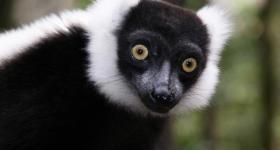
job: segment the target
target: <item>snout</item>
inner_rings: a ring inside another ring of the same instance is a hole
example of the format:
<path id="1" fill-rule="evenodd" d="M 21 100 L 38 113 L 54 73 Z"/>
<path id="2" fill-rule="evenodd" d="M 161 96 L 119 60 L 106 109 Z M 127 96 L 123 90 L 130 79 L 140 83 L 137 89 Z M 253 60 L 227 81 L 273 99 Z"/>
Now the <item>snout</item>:
<path id="1" fill-rule="evenodd" d="M 146 97 L 144 101 L 144 103 L 147 107 L 153 111 L 160 113 L 166 113 L 170 111 L 178 102 L 179 101 L 175 93 L 168 89 L 169 88 L 163 87 L 156 87 L 158 88 L 154 88 Z"/>
<path id="2" fill-rule="evenodd" d="M 141 79 L 143 79 L 138 82 L 138 89 L 142 90 L 138 90 L 141 96 L 142 100 L 142 101 L 146 106 L 146 107 L 155 112 L 160 113 L 167 113 L 178 103 L 180 98 L 182 94 L 182 89 L 177 74 L 171 72 L 171 66 L 169 62 L 164 62 L 162 66 L 156 71 L 152 70 L 145 73 Z"/>

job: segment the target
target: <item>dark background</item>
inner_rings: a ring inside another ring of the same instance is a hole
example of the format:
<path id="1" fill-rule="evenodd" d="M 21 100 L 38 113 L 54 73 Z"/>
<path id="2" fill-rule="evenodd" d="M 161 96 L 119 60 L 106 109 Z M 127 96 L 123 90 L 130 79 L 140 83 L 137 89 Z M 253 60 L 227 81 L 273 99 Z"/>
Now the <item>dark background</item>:
<path id="1" fill-rule="evenodd" d="M 234 35 L 226 47 L 221 62 L 221 82 L 210 106 L 205 109 L 187 113 L 175 119 L 175 124 L 173 130 L 175 141 L 177 146 L 176 150 L 280 150 L 280 85 L 280 0 L 212 0 L 221 4 L 231 12 L 235 23 L 235 30 Z M 90 0 L 0 0 L 0 31 L 4 31 L 29 22 L 51 12 L 56 12 L 68 8 L 85 8 Z M 196 10 L 208 3 L 208 0 L 167 0 L 179 5 Z"/>

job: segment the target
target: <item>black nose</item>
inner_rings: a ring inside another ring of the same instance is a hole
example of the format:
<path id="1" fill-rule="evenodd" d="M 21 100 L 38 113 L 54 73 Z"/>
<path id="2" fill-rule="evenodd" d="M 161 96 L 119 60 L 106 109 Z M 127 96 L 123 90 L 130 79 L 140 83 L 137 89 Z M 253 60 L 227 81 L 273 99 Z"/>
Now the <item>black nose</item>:
<path id="1" fill-rule="evenodd" d="M 176 102 L 175 98 L 175 94 L 174 94 L 171 92 L 167 90 L 163 90 L 159 88 L 159 89 L 154 90 L 151 94 L 151 95 L 153 102 L 161 107 L 165 107 L 172 108 L 174 106 Z"/>

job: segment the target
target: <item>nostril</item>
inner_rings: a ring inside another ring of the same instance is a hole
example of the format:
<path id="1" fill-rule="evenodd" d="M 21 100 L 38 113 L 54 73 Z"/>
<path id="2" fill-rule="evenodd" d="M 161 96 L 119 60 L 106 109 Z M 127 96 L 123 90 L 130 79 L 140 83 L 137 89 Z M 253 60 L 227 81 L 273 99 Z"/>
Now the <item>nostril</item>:
<path id="1" fill-rule="evenodd" d="M 153 102 L 157 102 L 155 101 L 159 98 L 158 95 L 156 95 L 154 91 L 151 93 L 151 95 Z"/>

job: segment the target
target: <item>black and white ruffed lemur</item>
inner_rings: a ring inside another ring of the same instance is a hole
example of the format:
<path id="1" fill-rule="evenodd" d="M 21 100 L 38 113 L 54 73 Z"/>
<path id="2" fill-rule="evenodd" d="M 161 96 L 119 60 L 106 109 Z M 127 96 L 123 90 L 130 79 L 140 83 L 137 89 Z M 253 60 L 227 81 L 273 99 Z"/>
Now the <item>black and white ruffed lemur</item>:
<path id="1" fill-rule="evenodd" d="M 224 11 L 218 7 L 213 5 L 204 7 L 197 12 L 182 8 L 157 0 L 98 0 L 85 10 L 65 11 L 58 15 L 51 15 L 23 27 L 0 34 L 0 150 L 158 150 L 162 150 L 160 140 L 170 117 L 183 111 L 202 107 L 206 105 L 214 92 L 218 79 L 218 68 L 219 56 L 229 36 L 231 28 L 229 19 Z"/>

